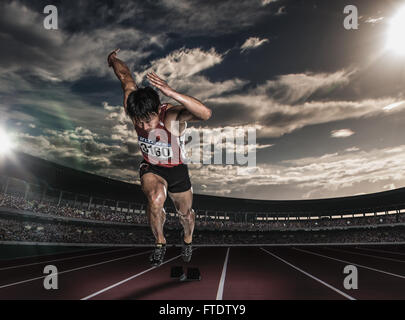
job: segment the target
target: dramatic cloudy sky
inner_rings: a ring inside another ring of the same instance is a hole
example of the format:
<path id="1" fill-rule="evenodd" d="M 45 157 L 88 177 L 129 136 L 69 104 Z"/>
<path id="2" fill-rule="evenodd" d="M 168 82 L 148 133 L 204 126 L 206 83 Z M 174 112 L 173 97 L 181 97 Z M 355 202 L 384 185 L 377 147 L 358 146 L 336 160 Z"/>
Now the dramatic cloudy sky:
<path id="1" fill-rule="evenodd" d="M 119 57 L 127 62 L 137 82 L 146 86 L 145 73 L 152 69 L 165 78 L 175 90 L 197 97 L 213 110 L 212 118 L 205 122 L 189 123 L 188 133 L 211 133 L 216 138 L 226 131 L 256 129 L 256 167 L 251 168 L 241 165 L 189 165 L 191 178 L 196 193 L 258 199 L 305 199 L 343 196 L 381 191 L 405 186 L 405 56 L 386 49 L 390 21 L 405 1 L 381 0 L 346 1 L 334 0 L 235 0 L 85 1 L 0 1 L 0 125 L 12 137 L 16 149 L 75 168 L 133 183 L 139 183 L 138 167 L 141 157 L 133 127 L 123 114 L 121 86 L 106 63 L 106 56 L 112 49 L 121 48 Z M 346 4 L 357 5 L 360 23 L 357 30 L 347 30 L 342 26 L 345 16 L 343 10 Z M 43 9 L 48 3 L 58 7 L 59 30 L 45 30 Z"/>

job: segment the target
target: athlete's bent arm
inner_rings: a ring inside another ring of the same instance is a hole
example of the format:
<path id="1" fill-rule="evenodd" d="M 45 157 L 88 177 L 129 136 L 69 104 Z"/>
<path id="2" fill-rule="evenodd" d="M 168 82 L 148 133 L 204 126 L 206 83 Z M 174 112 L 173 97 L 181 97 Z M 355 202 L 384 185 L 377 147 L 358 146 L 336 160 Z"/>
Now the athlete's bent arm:
<path id="1" fill-rule="evenodd" d="M 181 106 L 176 106 L 170 109 L 172 112 L 176 112 L 176 120 L 180 122 L 189 121 L 206 121 L 211 117 L 212 111 L 201 102 L 195 98 L 184 94 L 179 93 L 172 89 L 165 81 L 160 78 L 154 73 L 149 73 L 147 76 L 148 80 L 164 94 L 169 97 L 172 98 L 181 104 Z"/>
<path id="2" fill-rule="evenodd" d="M 137 90 L 137 86 L 133 78 L 129 69 L 125 63 L 116 57 L 117 52 L 118 54 L 119 48 L 110 53 L 107 59 L 108 61 L 108 66 L 112 67 L 117 77 L 120 81 L 124 92 L 124 106 L 126 112 L 127 110 L 127 98 L 131 92 Z"/>

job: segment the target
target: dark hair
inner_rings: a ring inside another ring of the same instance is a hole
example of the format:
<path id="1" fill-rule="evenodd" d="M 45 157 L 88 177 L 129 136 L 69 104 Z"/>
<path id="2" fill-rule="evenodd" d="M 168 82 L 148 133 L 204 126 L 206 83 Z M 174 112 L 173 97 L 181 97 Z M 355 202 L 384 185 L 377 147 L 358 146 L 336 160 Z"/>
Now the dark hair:
<path id="1" fill-rule="evenodd" d="M 160 99 L 158 93 L 151 87 L 148 86 L 143 88 L 139 88 L 135 91 L 131 92 L 127 99 L 127 112 L 128 116 L 132 119 L 141 119 L 150 120 L 150 114 L 154 113 L 158 114 L 158 108 L 160 105 Z"/>

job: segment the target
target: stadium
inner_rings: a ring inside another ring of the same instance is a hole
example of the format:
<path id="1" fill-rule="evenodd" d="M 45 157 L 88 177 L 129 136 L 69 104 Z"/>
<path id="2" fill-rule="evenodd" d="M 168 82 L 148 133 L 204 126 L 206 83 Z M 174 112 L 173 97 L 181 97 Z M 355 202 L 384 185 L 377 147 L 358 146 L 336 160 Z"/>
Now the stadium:
<path id="1" fill-rule="evenodd" d="M 172 299 L 175 291 L 181 290 L 191 299 L 361 299 L 378 298 L 401 299 L 403 294 L 401 287 L 405 277 L 401 269 L 405 252 L 401 244 L 405 244 L 405 188 L 372 194 L 341 198 L 313 200 L 267 201 L 195 195 L 196 227 L 194 264 L 200 268 L 205 281 L 180 284 L 174 280 L 167 287 L 158 289 L 159 281 L 167 282 L 171 266 L 176 266 L 181 227 L 172 203 L 168 200 L 164 207 L 168 218 L 165 225 L 168 242 L 171 246 L 167 260 L 158 273 L 147 265 L 146 253 L 153 242 L 145 212 L 146 200 L 139 186 L 109 179 L 58 165 L 20 152 L 3 159 L 1 166 L 0 237 L 3 259 L 0 270 L 4 274 L 0 290 L 1 298 L 82 299 Z M 42 278 L 34 277 L 40 268 L 54 261 L 60 268 L 60 285 L 72 287 L 60 295 L 37 288 Z M 362 280 L 360 289 L 352 294 L 343 288 L 343 270 L 346 265 L 357 266 Z M 103 292 L 95 288 L 108 287 L 130 275 L 128 282 Z M 280 287 L 287 286 L 282 291 L 273 289 L 275 279 Z M 79 281 L 80 277 L 87 277 L 85 285 Z M 296 279 L 292 288 L 291 283 L 290 276 Z M 219 211 L 215 208 L 228 208 Z"/>

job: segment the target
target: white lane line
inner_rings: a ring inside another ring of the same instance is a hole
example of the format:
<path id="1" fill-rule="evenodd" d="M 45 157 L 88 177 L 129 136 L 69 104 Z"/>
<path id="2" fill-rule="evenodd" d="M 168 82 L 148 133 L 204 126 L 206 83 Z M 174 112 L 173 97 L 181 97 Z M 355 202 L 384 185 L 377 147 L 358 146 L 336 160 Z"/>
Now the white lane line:
<path id="1" fill-rule="evenodd" d="M 134 275 L 130 277 L 112 285 L 96 292 L 81 299 L 79 300 L 87 300 L 93 298 L 93 297 L 98 295 L 109 290 L 122 284 L 129 281 L 146 273 L 154 269 L 158 268 L 163 265 L 176 259 L 180 257 L 182 255 L 178 255 L 162 263 L 161 265 L 152 267 Z M 194 249 L 192 250 L 194 251 L 198 249 L 198 248 Z"/>
<path id="2" fill-rule="evenodd" d="M 377 269 L 370 267 L 362 265 L 347 261 L 320 254 L 306 250 L 302 249 L 294 248 L 291 249 L 295 250 L 308 253 L 314 255 L 315 255 L 332 260 L 333 260 L 360 267 L 373 271 L 400 278 L 405 279 L 405 276 L 400 275 L 388 272 L 383 270 Z"/>
<path id="3" fill-rule="evenodd" d="M 0 268 L 0 271 L 7 270 L 35 265 L 48 263 L 53 262 L 68 260 L 85 257 L 100 255 L 113 252 L 119 252 L 121 251 L 133 249 L 134 248 L 127 248 L 123 249 L 115 250 L 116 249 L 106 251 L 89 254 L 81 255 L 79 255 L 71 257 L 57 259 L 32 263 L 25 264 L 13 266 L 6 267 Z"/>
<path id="4" fill-rule="evenodd" d="M 341 295 L 350 300 L 356 300 L 356 299 L 345 293 L 336 288 L 320 279 L 297 267 L 280 257 L 272 253 L 265 249 L 261 248 L 260 249 L 262 250 L 276 258 L 293 268 L 309 277 L 318 282 L 331 289 Z"/>
<path id="5" fill-rule="evenodd" d="M 153 250 L 149 250 L 149 251 L 139 253 L 126 256 L 106 261 L 104 261 L 97 263 L 76 268 L 59 272 L 58 271 L 58 275 L 75 271 L 92 267 L 108 263 L 133 257 L 141 255 L 146 254 L 152 251 Z M 1 289 L 12 286 L 37 280 L 41 279 L 46 277 L 46 275 L 44 276 L 38 277 L 21 281 L 4 285 L 0 286 L 0 290 Z"/>
<path id="6" fill-rule="evenodd" d="M 102 293 L 120 285 L 144 274 L 165 264 L 176 259 L 182 255 L 178 255 L 162 263 L 161 265 L 152 267 L 141 272 L 130 277 L 112 285 L 94 293 L 85 297 L 79 300 L 87 300 L 92 298 Z"/>
<path id="7" fill-rule="evenodd" d="M 226 273 L 228 261 L 230 248 L 228 247 L 223 267 L 221 276 L 217 293 L 216 300 L 222 300 L 223 298 L 224 282 L 225 284 Z"/>
<path id="8" fill-rule="evenodd" d="M 405 253 L 403 252 L 388 251 L 384 250 L 373 249 L 369 248 L 365 248 L 357 247 L 357 249 L 361 250 L 372 251 L 376 252 L 392 254 L 401 255 L 405 255 Z"/>
<path id="9" fill-rule="evenodd" d="M 337 251 L 337 252 L 348 253 L 350 254 L 363 256 L 375 258 L 385 260 L 397 262 L 401 263 L 405 263 L 405 261 L 397 259 L 384 257 L 373 255 L 356 252 L 341 249 L 331 248 L 326 248 L 326 250 Z"/>

